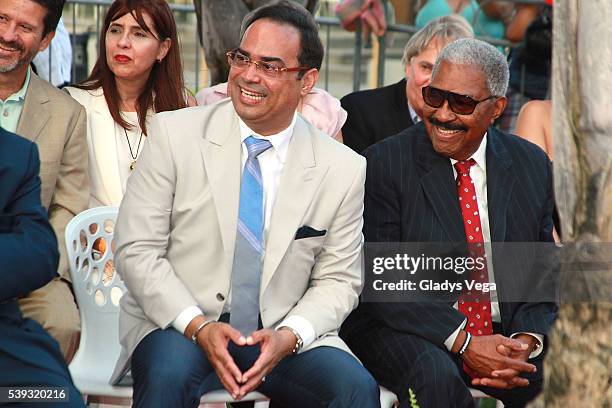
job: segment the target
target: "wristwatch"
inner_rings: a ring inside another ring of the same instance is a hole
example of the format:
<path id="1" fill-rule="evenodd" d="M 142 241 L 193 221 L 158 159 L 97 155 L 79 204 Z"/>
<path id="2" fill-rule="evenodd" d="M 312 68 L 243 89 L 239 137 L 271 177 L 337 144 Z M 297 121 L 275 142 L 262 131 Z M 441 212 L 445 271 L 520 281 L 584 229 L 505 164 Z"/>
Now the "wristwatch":
<path id="1" fill-rule="evenodd" d="M 279 330 L 286 329 L 295 335 L 296 338 L 296 342 L 292 350 L 292 354 L 296 355 L 303 346 L 303 340 L 297 331 L 292 328 L 288 326 L 282 326 L 277 329 Z"/>

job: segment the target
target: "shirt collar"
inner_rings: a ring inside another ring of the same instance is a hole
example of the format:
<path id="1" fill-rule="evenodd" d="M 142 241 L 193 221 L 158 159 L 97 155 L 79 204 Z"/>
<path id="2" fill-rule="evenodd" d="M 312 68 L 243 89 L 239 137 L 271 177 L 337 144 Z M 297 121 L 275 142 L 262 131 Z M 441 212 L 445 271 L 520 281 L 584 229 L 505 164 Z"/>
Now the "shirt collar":
<path id="1" fill-rule="evenodd" d="M 409 113 L 412 121 L 415 124 L 420 123 L 418 122 L 422 121 L 421 117 L 419 116 L 410 104 L 408 104 Z"/>
<path id="2" fill-rule="evenodd" d="M 29 85 L 31 73 L 31 69 L 29 67 L 26 74 L 26 77 L 23 85 L 20 90 L 13 94 L 9 96 L 6 100 L 6 101 L 10 100 L 17 101 L 22 101 L 25 99 L 26 93 L 27 90 Z"/>
<path id="3" fill-rule="evenodd" d="M 475 153 L 470 157 L 475 160 L 477 165 L 486 173 L 486 151 L 487 139 L 488 131 L 484 136 L 478 148 Z M 452 158 L 451 159 L 451 163 L 454 167 L 454 165 L 458 161 Z"/>
<path id="4" fill-rule="evenodd" d="M 268 140 L 272 145 L 272 147 L 280 159 L 282 163 L 284 163 L 287 155 L 289 143 L 295 127 L 297 117 L 297 113 L 294 111 L 293 119 L 288 127 L 280 132 L 269 136 L 263 136 L 258 134 L 252 130 L 244 123 L 240 117 L 238 117 L 241 139 L 242 144 L 246 138 L 253 135 L 255 138 Z"/>

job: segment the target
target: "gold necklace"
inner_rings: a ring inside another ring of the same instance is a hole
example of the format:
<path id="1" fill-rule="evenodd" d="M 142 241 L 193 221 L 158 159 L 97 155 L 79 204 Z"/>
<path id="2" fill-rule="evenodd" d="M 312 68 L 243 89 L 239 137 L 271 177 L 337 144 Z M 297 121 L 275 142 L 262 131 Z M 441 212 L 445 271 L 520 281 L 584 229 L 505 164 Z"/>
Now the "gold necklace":
<path id="1" fill-rule="evenodd" d="M 133 153 L 129 139 L 125 128 L 123 128 L 127 143 L 129 148 L 130 154 L 132 161 L 130 165 L 130 171 L 134 170 L 136 164 L 140 146 L 143 134 L 141 130 L 135 156 Z"/>

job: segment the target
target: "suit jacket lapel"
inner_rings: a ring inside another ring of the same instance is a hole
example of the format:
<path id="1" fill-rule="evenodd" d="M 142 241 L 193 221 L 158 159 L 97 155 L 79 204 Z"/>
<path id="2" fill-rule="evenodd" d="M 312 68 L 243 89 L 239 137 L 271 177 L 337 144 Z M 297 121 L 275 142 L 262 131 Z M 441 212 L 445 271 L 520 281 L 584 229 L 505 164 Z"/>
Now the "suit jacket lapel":
<path id="1" fill-rule="evenodd" d="M 275 203 L 273 208 L 268 237 L 267 237 L 261 284 L 261 294 L 270 281 L 289 246 L 294 239 L 296 231 L 300 227 L 306 212 L 322 180 L 328 169 L 328 165 L 321 163 L 317 163 L 313 147 L 314 139 L 304 120 L 299 116 L 294 129 L 284 168 L 282 172 Z"/>
<path id="2" fill-rule="evenodd" d="M 406 80 L 404 77 L 401 81 L 394 85 L 394 101 L 393 105 L 395 112 L 394 118 L 396 123 L 396 128 L 402 130 L 413 125 L 414 124 L 410 115 L 408 107 L 408 102 L 406 94 Z"/>
<path id="3" fill-rule="evenodd" d="M 214 114 L 212 123 L 197 126 L 204 136 L 201 141 L 201 152 L 208 181 L 211 188 L 217 215 L 226 258 L 230 267 L 233 263 L 238 214 L 241 172 L 241 149 L 240 132 L 236 115 L 233 110 L 233 106 L 230 102 L 220 106 L 219 111 Z"/>
<path id="4" fill-rule="evenodd" d="M 487 139 L 487 149 L 486 153 L 487 161 L 487 184 L 488 208 L 492 242 L 505 242 L 507 219 L 507 212 L 510 199 L 516 178 L 515 173 L 511 170 L 512 162 L 509 154 L 504 146 L 496 136 L 498 131 L 489 127 Z"/>
<path id="5" fill-rule="evenodd" d="M 512 158 L 498 136 L 498 131 L 493 128 L 488 128 L 486 156 L 487 164 L 487 186 L 489 222 L 492 242 L 506 242 L 507 214 L 512 195 L 514 185 L 517 180 L 515 173 L 512 169 Z M 499 302 L 503 333 L 509 333 L 510 318 L 513 314 L 512 305 L 506 302 Z M 504 277 L 497 270 L 495 278 L 497 284 L 498 298 L 504 298 L 507 293 L 506 287 L 503 283 Z M 494 247 L 494 262 L 497 258 L 495 254 L 499 247 Z"/>
<path id="6" fill-rule="evenodd" d="M 96 170 L 100 176 L 108 201 L 117 205 L 121 202 L 123 194 L 120 178 L 118 164 L 118 155 L 115 137 L 115 122 L 111 115 L 104 97 L 101 93 L 92 98 L 93 106 L 93 113 L 90 117 L 92 123 L 88 125 L 92 131 L 90 133 L 92 146 L 93 160 L 96 166 Z"/>
<path id="7" fill-rule="evenodd" d="M 51 116 L 51 107 L 49 103 L 50 100 L 46 91 L 40 84 L 41 80 L 32 72 L 30 78 L 30 82 L 27 89 L 22 112 L 18 124 L 16 133 L 32 141 L 36 141 L 45 125 Z"/>
<path id="8" fill-rule="evenodd" d="M 432 206 L 434 211 L 450 241 L 454 243 L 462 243 L 466 241 L 462 218 L 458 202 L 455 184 L 451 164 L 449 159 L 441 156 L 433 150 L 431 142 L 424 129 L 417 136 L 418 162 L 421 174 L 421 185 Z"/>

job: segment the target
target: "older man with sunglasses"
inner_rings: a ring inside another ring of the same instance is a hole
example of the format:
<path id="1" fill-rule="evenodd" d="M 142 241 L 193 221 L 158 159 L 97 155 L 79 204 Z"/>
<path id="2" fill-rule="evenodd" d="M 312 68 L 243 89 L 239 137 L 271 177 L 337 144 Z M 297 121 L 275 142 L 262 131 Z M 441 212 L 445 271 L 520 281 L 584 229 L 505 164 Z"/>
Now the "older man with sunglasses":
<path id="1" fill-rule="evenodd" d="M 360 306 L 344 323 L 341 335 L 379 382 L 398 394 L 402 407 L 410 406 L 410 388 L 415 394 L 420 407 L 471 407 L 474 403 L 467 386 L 476 387 L 501 400 L 509 407 L 522 407 L 541 390 L 545 337 L 556 316 L 557 305 L 544 299 L 537 302 L 525 300 L 521 293 L 507 293 L 520 287 L 522 276 L 539 276 L 540 270 L 510 271 L 487 242 L 552 242 L 552 216 L 553 202 L 551 166 L 544 152 L 535 145 L 490 127 L 506 106 L 505 94 L 508 82 L 508 68 L 504 56 L 494 47 L 476 39 L 460 39 L 444 48 L 436 61 L 430 85 L 423 89 L 424 122 L 372 146 L 364 152 L 368 162 L 364 219 L 365 243 L 450 243 L 483 262 L 480 268 L 474 267 L 459 281 L 467 283 L 455 290 L 443 290 L 426 299 L 413 297 L 394 298 L 392 303 L 386 295 L 368 296 L 369 271 L 366 265 L 366 285 Z M 467 282 L 499 290 L 469 290 Z"/>

